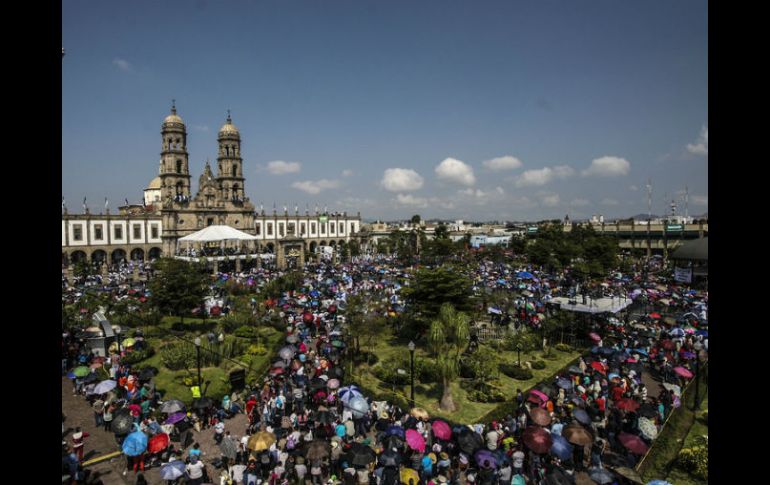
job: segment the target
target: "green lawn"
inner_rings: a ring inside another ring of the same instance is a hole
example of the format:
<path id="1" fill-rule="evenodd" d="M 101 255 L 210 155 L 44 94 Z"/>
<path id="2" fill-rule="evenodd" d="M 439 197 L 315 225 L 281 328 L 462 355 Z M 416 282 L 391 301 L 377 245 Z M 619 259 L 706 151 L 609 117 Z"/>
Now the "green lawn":
<path id="1" fill-rule="evenodd" d="M 447 413 L 438 409 L 438 404 L 442 391 L 441 384 L 425 384 L 415 381 L 415 405 L 425 408 L 432 415 L 440 416 L 461 423 L 473 423 L 497 407 L 501 403 L 481 403 L 469 401 L 465 390 L 460 387 L 460 378 L 451 383 L 453 398 L 458 410 L 453 413 Z M 543 359 L 541 350 L 532 353 L 522 352 L 521 357 L 522 363 L 527 361 L 544 360 L 547 365 L 545 369 L 538 370 L 532 369 L 533 377 L 525 381 L 517 380 L 500 373 L 499 377 L 506 395 L 513 399 L 518 388 L 525 392 L 550 376 L 580 355 L 578 351 L 562 352 L 553 349 L 552 354 L 556 360 Z M 363 364 L 354 369 L 354 375 L 351 380 L 358 382 L 366 388 L 386 393 L 394 393 L 409 398 L 410 386 L 391 386 L 382 382 L 373 375 L 370 369 L 374 367 Z M 405 342 L 401 342 L 390 335 L 378 340 L 373 349 L 361 349 L 370 350 L 380 359 L 378 363 L 408 353 Z M 517 362 L 517 351 L 497 351 L 486 345 L 481 345 L 478 351 L 497 355 L 501 362 L 513 363 Z M 418 347 L 415 351 L 415 358 L 432 359 L 425 350 Z"/>

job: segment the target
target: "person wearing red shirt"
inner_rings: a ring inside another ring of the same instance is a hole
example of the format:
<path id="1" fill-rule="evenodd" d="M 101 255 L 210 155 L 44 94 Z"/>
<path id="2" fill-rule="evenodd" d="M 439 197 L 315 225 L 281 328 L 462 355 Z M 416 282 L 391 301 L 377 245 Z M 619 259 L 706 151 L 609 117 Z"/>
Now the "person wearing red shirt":
<path id="1" fill-rule="evenodd" d="M 84 440 L 89 437 L 89 433 L 81 431 L 81 427 L 77 427 L 72 437 L 73 448 L 77 455 L 79 461 L 83 461 L 84 451 Z"/>

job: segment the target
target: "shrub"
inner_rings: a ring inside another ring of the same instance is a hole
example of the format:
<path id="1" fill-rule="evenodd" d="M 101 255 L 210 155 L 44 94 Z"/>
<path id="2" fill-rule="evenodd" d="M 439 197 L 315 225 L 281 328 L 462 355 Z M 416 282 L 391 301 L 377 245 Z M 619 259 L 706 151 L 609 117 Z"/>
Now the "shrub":
<path id="1" fill-rule="evenodd" d="M 693 446 L 681 449 L 677 458 L 677 464 L 689 473 L 697 478 L 708 481 L 708 436 L 699 436 L 694 442 Z"/>
<path id="2" fill-rule="evenodd" d="M 381 366 L 375 368 L 372 372 L 377 378 L 386 383 L 393 385 L 405 385 L 410 383 L 410 377 L 408 373 L 402 374 L 398 374 L 397 369 Z"/>
<path id="3" fill-rule="evenodd" d="M 145 360 L 153 356 L 155 353 L 154 349 L 148 344 L 143 350 L 139 351 L 133 351 L 128 353 L 121 359 L 121 363 L 125 364 L 132 365 Z"/>
<path id="4" fill-rule="evenodd" d="M 196 366 L 196 356 L 192 347 L 192 346 L 179 343 L 171 343 L 161 348 L 161 361 L 162 365 L 171 370 L 175 371 L 190 368 Z"/>
<path id="5" fill-rule="evenodd" d="M 263 355 L 267 353 L 267 350 L 264 345 L 260 344 L 252 344 L 247 348 L 246 353 L 248 355 Z"/>
<path id="6" fill-rule="evenodd" d="M 441 381 L 441 375 L 439 367 L 436 363 L 429 360 L 420 359 L 420 365 L 418 369 L 416 361 L 415 366 L 415 372 L 420 382 L 425 383 L 436 383 Z"/>
<path id="7" fill-rule="evenodd" d="M 233 333 L 236 337 L 252 339 L 257 337 L 257 330 L 255 327 L 243 325 L 237 328 Z"/>
<path id="8" fill-rule="evenodd" d="M 531 370 L 524 368 L 518 366 L 514 364 L 504 363 L 499 366 L 500 371 L 507 376 L 519 380 L 528 380 L 532 378 L 533 374 Z"/>
<path id="9" fill-rule="evenodd" d="M 573 349 L 569 345 L 561 343 L 554 345 L 555 349 L 561 352 L 572 352 Z"/>
<path id="10" fill-rule="evenodd" d="M 540 370 L 545 369 L 547 365 L 545 361 L 541 360 L 537 360 L 539 361 L 532 362 L 531 365 L 533 369 Z"/>

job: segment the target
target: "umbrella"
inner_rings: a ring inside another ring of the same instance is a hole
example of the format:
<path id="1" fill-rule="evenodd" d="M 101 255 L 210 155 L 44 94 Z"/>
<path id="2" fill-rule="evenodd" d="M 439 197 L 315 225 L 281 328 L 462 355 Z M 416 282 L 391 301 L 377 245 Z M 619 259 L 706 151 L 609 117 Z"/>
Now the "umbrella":
<path id="1" fill-rule="evenodd" d="M 357 397 L 362 397 L 363 395 L 358 387 L 354 385 L 349 385 L 351 386 L 347 386 L 339 388 L 338 393 L 339 399 L 346 405 L 352 398 Z"/>
<path id="2" fill-rule="evenodd" d="M 661 315 L 660 314 L 656 312 L 653 312 L 648 315 L 651 319 L 660 319 L 661 317 Z"/>
<path id="3" fill-rule="evenodd" d="M 680 367 L 675 367 L 673 370 L 676 374 L 680 376 L 688 379 L 693 377 L 693 374 L 687 369 L 683 367 L 679 366 Z"/>
<path id="4" fill-rule="evenodd" d="M 288 361 L 292 358 L 296 351 L 296 349 L 292 346 L 288 346 L 281 348 L 278 353 L 279 356 L 283 359 Z"/>
<path id="5" fill-rule="evenodd" d="M 391 435 L 386 437 L 382 440 L 383 446 L 384 448 L 389 450 L 395 448 L 399 450 L 403 449 L 405 444 L 405 440 L 399 436 L 395 435 Z"/>
<path id="6" fill-rule="evenodd" d="M 306 445 L 304 452 L 304 456 L 309 460 L 322 460 L 330 456 L 329 443 L 325 441 L 321 440 L 315 440 Z"/>
<path id="7" fill-rule="evenodd" d="M 137 456 L 144 452 L 147 448 L 148 443 L 148 439 L 146 434 L 140 431 L 135 431 L 127 436 L 123 442 L 122 447 L 122 452 L 128 456 Z"/>
<path id="8" fill-rule="evenodd" d="M 294 344 L 298 342 L 299 338 L 295 335 L 290 335 L 285 338 L 286 342 L 290 344 Z"/>
<path id="9" fill-rule="evenodd" d="M 186 466 L 184 461 L 178 460 L 173 461 L 162 465 L 160 471 L 160 478 L 163 480 L 173 481 L 184 475 L 186 470 Z"/>
<path id="10" fill-rule="evenodd" d="M 452 435 L 451 429 L 449 425 L 445 421 L 441 420 L 435 420 L 431 425 L 434 436 L 439 439 L 446 440 L 450 440 Z"/>
<path id="11" fill-rule="evenodd" d="M 569 475 L 560 467 L 554 467 L 545 478 L 542 485 L 575 485 L 576 483 L 575 479 Z"/>
<path id="12" fill-rule="evenodd" d="M 490 451 L 486 449 L 482 449 L 477 451 L 474 455 L 474 459 L 476 463 L 479 467 L 490 469 L 497 468 L 498 464 L 498 460 L 496 456 Z"/>
<path id="13" fill-rule="evenodd" d="M 169 435 L 165 433 L 158 433 L 153 436 L 149 440 L 147 446 L 149 453 L 157 453 L 165 450 L 169 443 Z"/>
<path id="14" fill-rule="evenodd" d="M 567 390 L 568 390 L 572 389 L 573 385 L 572 381 L 568 379 L 561 377 L 557 379 L 557 381 L 556 385 L 560 388 Z"/>
<path id="15" fill-rule="evenodd" d="M 640 406 L 639 402 L 631 398 L 622 398 L 615 403 L 615 407 L 619 409 L 628 411 L 633 412 L 637 410 Z"/>
<path id="16" fill-rule="evenodd" d="M 649 355 L 647 351 L 643 349 L 639 348 L 635 349 L 632 349 L 631 353 L 636 353 L 642 355 L 646 357 L 649 357 Z"/>
<path id="17" fill-rule="evenodd" d="M 339 388 L 340 382 L 338 379 L 331 379 L 326 383 L 328 388 L 332 390 Z"/>
<path id="18" fill-rule="evenodd" d="M 550 399 L 547 395 L 540 391 L 535 389 L 530 390 L 530 394 L 535 396 L 541 400 L 542 402 L 546 402 Z"/>
<path id="19" fill-rule="evenodd" d="M 600 485 L 612 483 L 615 479 L 612 473 L 610 473 L 607 469 L 599 468 L 591 468 L 588 470 L 590 478 Z"/>
<path id="20" fill-rule="evenodd" d="M 649 403 L 645 403 L 640 406 L 638 410 L 638 414 L 643 417 L 652 418 L 658 416 L 658 410 L 656 406 Z"/>
<path id="21" fill-rule="evenodd" d="M 186 410 L 185 404 L 179 400 L 168 400 L 163 403 L 160 408 L 160 411 L 164 413 L 171 414 Z"/>
<path id="22" fill-rule="evenodd" d="M 613 355 L 615 352 L 612 348 L 606 347 L 599 347 L 598 349 L 598 353 L 606 357 Z"/>
<path id="23" fill-rule="evenodd" d="M 597 333 L 593 332 L 592 331 L 589 335 L 590 339 L 596 342 L 600 341 L 601 339 L 601 338 Z"/>
<path id="24" fill-rule="evenodd" d="M 694 359 L 696 356 L 696 354 L 692 352 L 686 351 L 680 354 L 683 359 L 689 360 Z"/>
<path id="25" fill-rule="evenodd" d="M 464 428 L 457 437 L 457 442 L 461 451 L 462 451 L 469 455 L 473 453 L 477 449 L 483 447 L 483 441 L 480 435 L 467 428 Z"/>
<path id="26" fill-rule="evenodd" d="M 583 446 L 592 444 L 594 440 L 593 436 L 587 429 L 580 425 L 576 424 L 572 424 L 564 427 L 562 430 L 562 434 L 567 440 L 569 442 L 573 444 Z"/>
<path id="27" fill-rule="evenodd" d="M 389 425 L 385 432 L 386 437 L 387 436 L 398 436 L 403 439 L 404 437 L 405 439 L 405 430 L 403 427 L 395 425 Z"/>
<path id="28" fill-rule="evenodd" d="M 643 480 L 639 474 L 633 469 L 623 466 L 615 467 L 612 469 L 615 473 L 632 481 L 639 484 L 644 484 Z"/>
<path id="29" fill-rule="evenodd" d="M 409 447 L 414 450 L 421 452 L 425 452 L 425 441 L 420 433 L 413 429 L 406 430 L 406 442 Z"/>
<path id="30" fill-rule="evenodd" d="M 349 400 L 346 405 L 353 413 L 354 417 L 360 418 L 369 410 L 369 406 L 367 402 L 363 397 L 359 396 L 360 397 L 355 397 Z"/>
<path id="31" fill-rule="evenodd" d="M 72 372 L 67 373 L 67 377 L 70 379 L 76 379 L 77 377 L 74 373 L 74 372 L 70 371 Z"/>
<path id="32" fill-rule="evenodd" d="M 552 420 L 550 414 L 544 409 L 539 407 L 535 407 L 530 410 L 530 417 L 534 423 L 543 426 L 548 426 Z"/>
<path id="33" fill-rule="evenodd" d="M 187 414 L 183 411 L 179 411 L 170 415 L 167 419 L 164 424 L 175 424 L 185 419 Z"/>
<path id="34" fill-rule="evenodd" d="M 212 400 L 210 398 L 206 397 L 201 397 L 203 398 L 197 399 L 192 403 L 192 407 L 198 410 L 202 410 L 206 409 L 210 407 L 214 404 Z"/>
<path id="35" fill-rule="evenodd" d="M 85 366 L 78 366 L 80 367 L 76 367 L 73 371 L 73 374 L 77 377 L 84 377 L 90 373 L 90 368 Z"/>
<path id="36" fill-rule="evenodd" d="M 638 427 L 641 435 L 648 439 L 652 440 L 656 438 L 658 434 L 658 430 L 656 426 L 653 421 L 648 418 L 640 417 L 638 420 Z"/>
<path id="37" fill-rule="evenodd" d="M 634 454 L 639 455 L 644 455 L 648 450 L 648 445 L 638 436 L 623 432 L 618 435 L 618 439 L 623 446 Z"/>
<path id="38" fill-rule="evenodd" d="M 670 391 L 673 391 L 676 396 L 681 396 L 681 390 L 680 386 L 673 384 L 668 383 L 664 383 L 662 384 L 664 388 Z"/>
<path id="39" fill-rule="evenodd" d="M 272 368 L 269 372 L 270 375 L 275 376 L 281 375 L 284 374 L 284 369 L 281 367 L 275 367 L 277 368 Z"/>
<path id="40" fill-rule="evenodd" d="M 646 485 L 674 485 L 669 482 L 664 480 L 660 480 L 656 479 L 649 482 L 648 481 Z"/>
<path id="41" fill-rule="evenodd" d="M 572 411 L 572 416 L 579 422 L 585 425 L 591 425 L 591 419 L 588 414 L 584 409 L 577 408 Z"/>
<path id="42" fill-rule="evenodd" d="M 345 346 L 345 343 L 339 340 L 333 340 L 331 343 L 332 346 L 336 348 L 341 348 Z"/>
<path id="43" fill-rule="evenodd" d="M 133 429 L 134 419 L 128 414 L 115 415 L 115 416 L 112 422 L 111 429 L 116 435 L 124 435 Z"/>
<path id="44" fill-rule="evenodd" d="M 272 368 L 278 369 L 276 368 L 284 369 L 288 367 L 290 365 L 288 364 L 282 360 L 278 360 L 280 361 L 277 361 L 272 364 Z"/>
<path id="45" fill-rule="evenodd" d="M 98 381 L 100 379 L 99 378 L 96 373 L 91 373 L 89 374 L 83 378 L 83 382 L 86 384 L 94 383 Z"/>
<path id="46" fill-rule="evenodd" d="M 232 439 L 225 438 L 220 442 L 219 446 L 221 453 L 226 457 L 230 459 L 235 459 L 237 455 L 236 441 Z"/>
<path id="47" fill-rule="evenodd" d="M 602 374 L 606 374 L 606 372 L 602 363 L 597 361 L 595 361 L 591 363 L 591 368 L 592 368 L 596 371 Z"/>
<path id="48" fill-rule="evenodd" d="M 326 410 L 322 410 L 317 412 L 315 419 L 316 422 L 322 424 L 329 424 L 334 422 L 334 417 L 330 411 Z"/>
<path id="49" fill-rule="evenodd" d="M 674 336 L 675 337 L 683 337 L 685 334 L 684 330 L 682 328 L 676 327 L 670 331 L 670 335 Z"/>
<path id="50" fill-rule="evenodd" d="M 379 465 L 384 466 L 398 467 L 401 462 L 401 456 L 397 452 L 393 452 L 392 449 L 388 449 L 378 456 Z"/>
<path id="51" fill-rule="evenodd" d="M 413 469 L 409 468 L 402 468 L 400 472 L 400 482 L 403 484 L 407 484 L 411 483 L 415 484 L 419 483 L 419 475 L 417 471 Z"/>
<path id="52" fill-rule="evenodd" d="M 100 368 L 104 365 L 100 362 L 93 362 L 90 366 L 91 369 L 95 369 Z"/>
<path id="53" fill-rule="evenodd" d="M 113 389 L 117 386 L 117 382 L 113 380 L 105 380 L 96 385 L 94 389 L 94 394 L 105 394 Z"/>
<path id="54" fill-rule="evenodd" d="M 568 372 L 574 374 L 581 374 L 584 372 L 577 366 L 573 366 L 575 365 L 568 367 Z"/>
<path id="55" fill-rule="evenodd" d="M 347 452 L 347 460 L 349 465 L 357 465 L 363 467 L 365 467 L 376 460 L 376 454 L 372 448 L 363 444 L 354 442 L 351 445 Z"/>
<path id="56" fill-rule="evenodd" d="M 425 420 L 429 419 L 429 413 L 424 409 L 420 407 L 411 408 L 410 415 L 418 419 L 425 419 Z"/>
<path id="57" fill-rule="evenodd" d="M 522 439 L 526 446 L 536 453 L 540 454 L 543 453 L 547 453 L 551 447 L 552 441 L 550 434 L 542 428 L 534 426 L 529 426 L 523 432 Z"/>
<path id="58" fill-rule="evenodd" d="M 676 344 L 671 340 L 667 339 L 663 340 L 660 344 L 663 349 L 668 350 L 673 350 L 676 348 Z"/>
<path id="59" fill-rule="evenodd" d="M 550 449 L 550 453 L 564 461 L 570 459 L 572 455 L 574 447 L 561 435 L 551 434 L 552 444 Z"/>
<path id="60" fill-rule="evenodd" d="M 134 344 L 135 346 L 136 340 L 133 338 L 128 338 L 124 340 L 122 340 L 122 346 L 125 347 L 132 347 Z"/>
<path id="61" fill-rule="evenodd" d="M 327 382 L 319 377 L 317 377 L 310 380 L 309 386 L 311 390 L 321 390 L 326 389 L 327 385 Z"/>
<path id="62" fill-rule="evenodd" d="M 275 434 L 264 431 L 261 431 L 256 433 L 250 437 L 247 443 L 247 448 L 255 452 L 267 450 L 276 440 Z"/>

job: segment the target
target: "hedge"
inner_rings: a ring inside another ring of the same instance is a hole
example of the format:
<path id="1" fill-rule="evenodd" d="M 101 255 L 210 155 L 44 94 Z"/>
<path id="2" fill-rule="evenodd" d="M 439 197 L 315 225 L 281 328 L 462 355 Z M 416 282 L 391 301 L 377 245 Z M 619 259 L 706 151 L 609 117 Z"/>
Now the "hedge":
<path id="1" fill-rule="evenodd" d="M 532 378 L 533 374 L 531 370 L 524 368 L 514 364 L 504 363 L 499 365 L 499 369 L 502 373 L 509 377 L 519 380 L 528 380 Z"/>
<path id="2" fill-rule="evenodd" d="M 541 360 L 537 360 L 539 361 L 532 362 L 531 365 L 533 369 L 540 370 L 545 369 L 547 365 L 545 361 Z"/>

